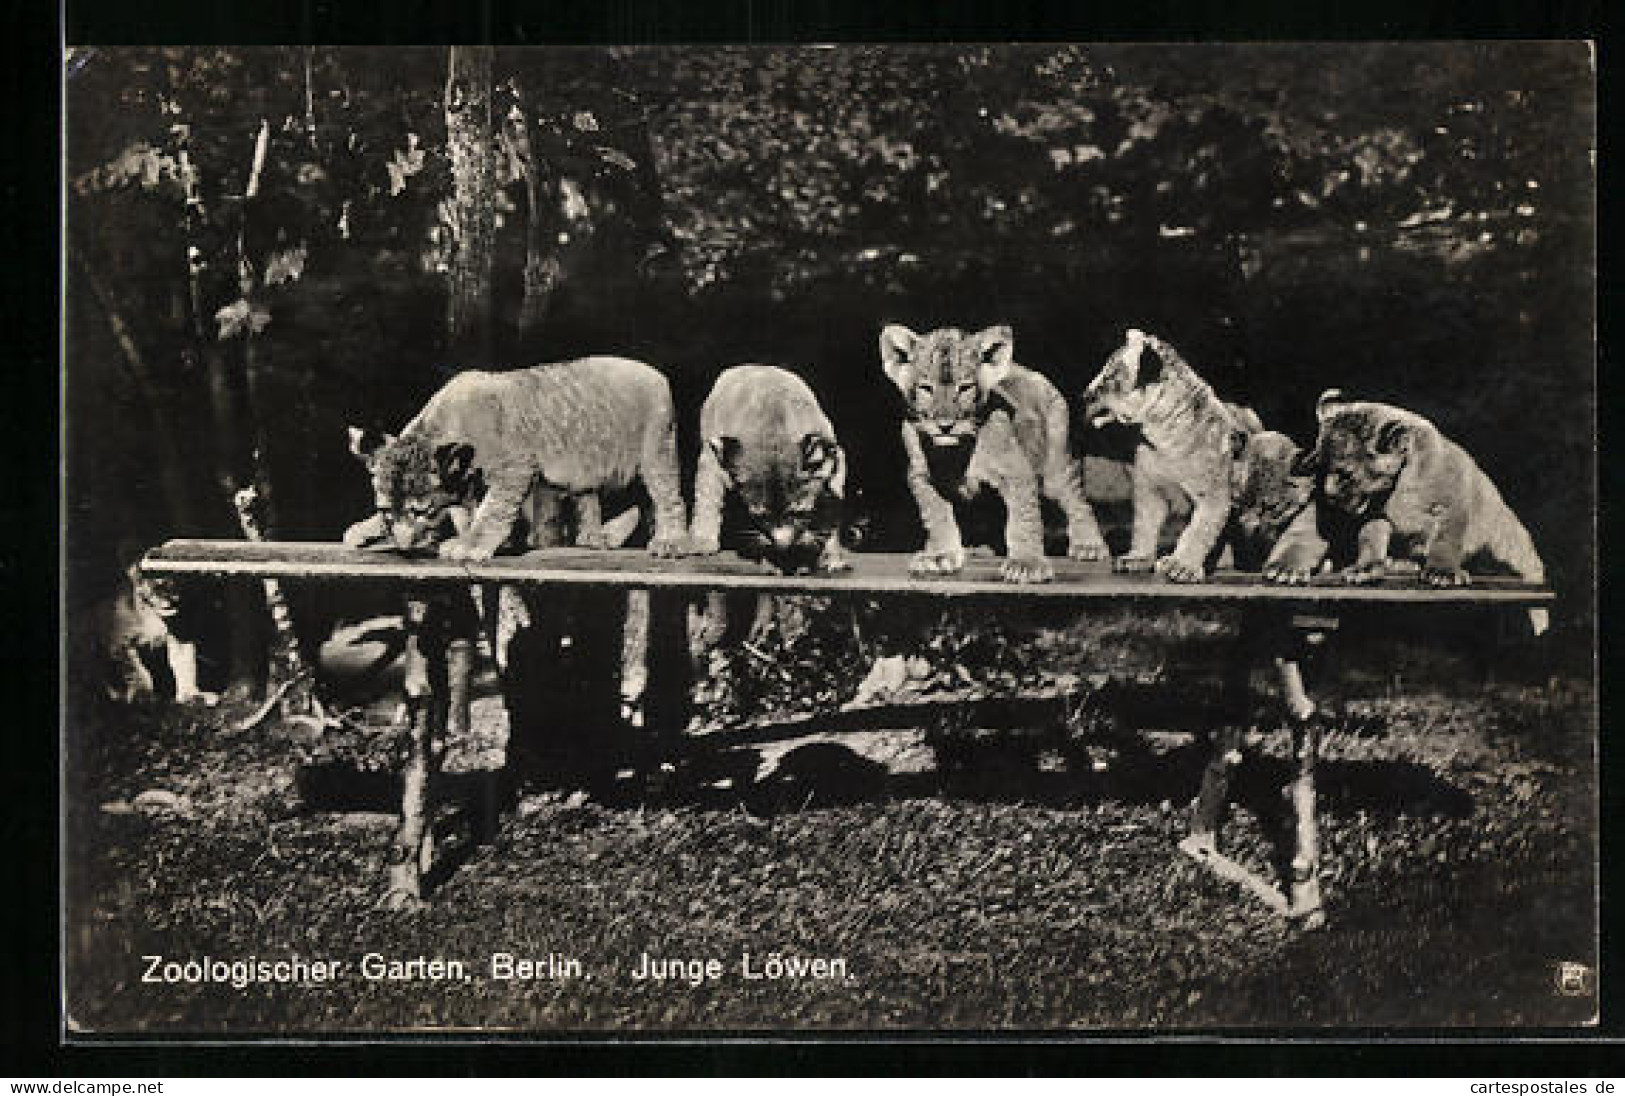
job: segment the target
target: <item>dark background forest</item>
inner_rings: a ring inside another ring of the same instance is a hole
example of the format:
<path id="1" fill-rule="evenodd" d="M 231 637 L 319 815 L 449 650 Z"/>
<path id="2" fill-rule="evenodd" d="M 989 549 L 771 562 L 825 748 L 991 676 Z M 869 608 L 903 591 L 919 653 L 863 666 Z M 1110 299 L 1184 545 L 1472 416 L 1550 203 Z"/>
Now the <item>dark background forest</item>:
<path id="1" fill-rule="evenodd" d="M 1450 45 L 646 47 L 493 51 L 494 264 L 480 340 L 447 344 L 451 192 L 447 48 L 223 47 L 72 49 L 67 62 L 67 425 L 69 612 L 106 591 L 126 553 L 176 535 L 236 536 L 230 490 L 258 484 L 274 537 L 329 540 L 369 509 L 366 479 L 344 448 L 347 423 L 397 429 L 450 374 L 472 365 L 526 365 L 597 352 L 643 357 L 672 378 L 688 456 L 696 408 L 720 369 L 745 360 L 788 364 L 812 381 L 849 450 L 869 547 L 910 550 L 920 535 L 903 485 L 893 392 L 877 366 L 879 327 L 1013 324 L 1018 357 L 1075 396 L 1130 325 L 1163 334 L 1225 398 L 1253 405 L 1268 426 L 1311 440 L 1314 398 L 1328 386 L 1420 411 L 1475 455 L 1534 534 L 1564 603 L 1555 620 L 1589 649 L 1594 551 L 1594 227 L 1592 58 L 1583 43 Z M 1121 456 L 1080 428 L 1078 446 Z"/>

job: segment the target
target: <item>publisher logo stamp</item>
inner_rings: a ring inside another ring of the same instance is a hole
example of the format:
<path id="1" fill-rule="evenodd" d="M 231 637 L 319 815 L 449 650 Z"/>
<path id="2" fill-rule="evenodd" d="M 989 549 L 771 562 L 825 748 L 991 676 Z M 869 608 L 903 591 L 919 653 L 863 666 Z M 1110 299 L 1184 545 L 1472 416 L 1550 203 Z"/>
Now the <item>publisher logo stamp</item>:
<path id="1" fill-rule="evenodd" d="M 1575 962 L 1563 961 L 1556 964 L 1554 970 L 1555 992 L 1563 996 L 1586 996 L 1594 991 L 1594 971 L 1589 965 Z"/>

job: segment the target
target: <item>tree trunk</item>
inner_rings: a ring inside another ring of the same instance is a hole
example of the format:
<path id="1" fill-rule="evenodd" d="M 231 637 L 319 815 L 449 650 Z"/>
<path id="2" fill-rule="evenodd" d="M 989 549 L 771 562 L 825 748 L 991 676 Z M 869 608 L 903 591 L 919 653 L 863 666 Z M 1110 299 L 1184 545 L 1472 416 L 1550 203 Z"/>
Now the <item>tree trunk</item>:
<path id="1" fill-rule="evenodd" d="M 262 354 L 256 352 L 257 338 L 254 323 L 244 325 L 242 336 L 242 364 L 248 402 L 246 413 L 251 432 L 250 466 L 256 498 L 256 515 L 266 538 L 275 539 L 278 529 L 276 498 L 270 475 L 270 440 L 267 428 L 271 404 L 269 369 Z M 244 195 L 243 222 L 239 229 L 237 249 L 239 295 L 252 311 L 259 307 L 263 281 L 251 263 L 245 247 L 247 221 L 256 209 L 262 175 L 270 141 L 270 123 L 263 118 L 255 140 L 250 172 Z"/>
<path id="2" fill-rule="evenodd" d="M 196 535 L 202 531 L 184 472 L 185 463 L 176 442 L 181 432 L 167 400 L 162 396 L 150 367 L 135 341 L 118 305 L 110 291 L 95 274 L 91 265 L 77 247 L 70 249 L 70 259 L 78 275 L 84 279 L 108 323 L 125 363 L 126 371 L 152 419 L 152 439 L 159 465 L 158 474 L 166 508 L 177 534 Z"/>
<path id="3" fill-rule="evenodd" d="M 560 225 L 557 179 L 540 153 L 541 143 L 536 139 L 534 118 L 517 88 L 513 108 L 502 121 L 502 134 L 522 172 L 527 201 L 525 228 L 526 258 L 523 277 L 523 294 L 518 324 L 520 346 L 525 347 L 540 328 L 560 273 L 560 263 L 555 243 Z"/>
<path id="4" fill-rule="evenodd" d="M 234 393 L 228 358 L 210 323 L 214 315 L 202 287 L 208 260 L 195 226 L 208 217 L 187 149 L 182 145 L 178 157 L 188 198 L 187 239 L 188 284 L 193 338 L 206 370 L 211 412 L 212 472 L 225 513 L 236 519 L 235 497 L 243 485 L 245 463 L 243 418 Z M 261 628 L 257 627 L 263 605 L 253 585 L 235 582 L 228 584 L 226 595 L 229 619 L 229 641 L 228 694 L 241 697 L 256 696 L 266 673 L 266 655 Z"/>
<path id="5" fill-rule="evenodd" d="M 495 168 L 492 145 L 492 48 L 487 46 L 451 46 L 445 97 L 448 154 L 452 169 L 454 193 L 450 211 L 452 250 L 448 283 L 448 355 L 460 367 L 493 365 L 495 347 L 492 296 L 495 231 Z"/>

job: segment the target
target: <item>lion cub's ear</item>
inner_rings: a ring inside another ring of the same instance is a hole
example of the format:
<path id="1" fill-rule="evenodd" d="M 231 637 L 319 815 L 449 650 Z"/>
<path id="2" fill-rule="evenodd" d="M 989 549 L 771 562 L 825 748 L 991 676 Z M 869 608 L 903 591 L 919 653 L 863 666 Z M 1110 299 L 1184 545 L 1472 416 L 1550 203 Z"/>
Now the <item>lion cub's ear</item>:
<path id="1" fill-rule="evenodd" d="M 1295 479 L 1307 479 L 1312 481 L 1317 478 L 1320 461 L 1319 448 L 1299 449 L 1291 458 L 1288 468 L 1288 475 Z"/>
<path id="2" fill-rule="evenodd" d="M 984 395 L 992 391 L 1008 376 L 1013 364 L 1013 333 L 1010 325 L 996 325 L 984 329 L 975 336 L 977 356 L 977 376 L 979 388 Z"/>
<path id="3" fill-rule="evenodd" d="M 348 429 L 348 444 L 350 452 L 370 468 L 373 460 L 379 450 L 396 439 L 393 436 L 351 425 Z"/>
<path id="4" fill-rule="evenodd" d="M 1317 421 L 1324 422 L 1340 409 L 1348 406 L 1350 402 L 1340 389 L 1326 389 L 1318 398 L 1315 409 Z"/>
<path id="5" fill-rule="evenodd" d="M 802 437 L 803 468 L 808 474 L 823 478 L 829 491 L 837 498 L 844 497 L 846 473 L 846 464 L 843 450 L 835 440 L 821 434 L 809 433 Z"/>
<path id="6" fill-rule="evenodd" d="M 1375 443 L 1377 452 L 1384 454 L 1399 454 L 1408 453 L 1411 440 L 1411 431 L 1407 424 L 1398 420 L 1389 420 L 1381 424 L 1377 432 Z"/>
<path id="7" fill-rule="evenodd" d="M 443 487 L 455 493 L 461 493 L 467 485 L 472 468 L 475 451 L 472 445 L 465 443 L 446 443 L 437 447 L 434 452 L 438 474 Z"/>
<path id="8" fill-rule="evenodd" d="M 882 328 L 879 339 L 879 350 L 884 372 L 899 389 L 907 394 L 913 383 L 912 355 L 919 339 L 918 335 L 907 327 L 896 324 L 889 324 Z"/>
<path id="9" fill-rule="evenodd" d="M 742 450 L 742 444 L 738 438 L 733 436 L 720 436 L 706 439 L 706 445 L 710 448 L 726 478 L 730 484 L 737 483 L 738 467 Z"/>
<path id="10" fill-rule="evenodd" d="M 1146 387 L 1161 380 L 1166 368 L 1166 363 L 1153 344 L 1141 338 L 1138 342 L 1131 339 L 1128 345 L 1132 351 L 1136 346 L 1139 351 L 1135 383 L 1135 387 Z"/>

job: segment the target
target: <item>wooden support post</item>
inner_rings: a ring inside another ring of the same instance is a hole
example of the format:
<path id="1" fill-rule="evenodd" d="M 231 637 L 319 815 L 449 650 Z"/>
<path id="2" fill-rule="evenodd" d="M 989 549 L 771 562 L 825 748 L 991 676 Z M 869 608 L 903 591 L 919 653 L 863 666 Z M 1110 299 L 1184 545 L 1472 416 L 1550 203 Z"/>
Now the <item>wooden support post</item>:
<path id="1" fill-rule="evenodd" d="M 1305 684 L 1303 666 L 1323 649 L 1328 633 L 1337 627 L 1336 617 L 1296 615 L 1271 621 L 1251 611 L 1244 614 L 1241 633 L 1226 679 L 1226 724 L 1210 738 L 1213 745 L 1193 811 L 1190 833 L 1178 847 L 1220 877 L 1244 887 L 1272 909 L 1311 929 L 1325 923 L 1319 881 L 1319 845 L 1316 812 L 1315 767 L 1319 752 L 1320 726 Z M 1218 838 L 1228 798 L 1231 771 L 1241 762 L 1242 727 L 1233 722 L 1238 714 L 1237 691 L 1244 690 L 1251 661 L 1261 647 L 1275 652 L 1272 658 L 1293 736 L 1293 774 L 1284 790 L 1292 816 L 1292 849 L 1285 865 L 1285 886 L 1279 889 L 1219 851 Z"/>
<path id="2" fill-rule="evenodd" d="M 385 905 L 399 909 L 420 903 L 424 896 L 424 878 L 432 866 L 434 849 L 432 820 L 434 779 L 442 761 L 446 732 L 466 733 L 470 726 L 470 686 L 477 620 L 468 592 L 460 588 L 407 599 L 404 615 L 407 638 L 405 657 L 405 690 L 409 729 L 409 751 L 403 775 L 401 820 L 392 844 Z"/>
<path id="3" fill-rule="evenodd" d="M 1227 808 L 1232 774 L 1242 761 L 1245 724 L 1251 709 L 1250 676 L 1260 646 L 1270 643 L 1274 631 L 1269 616 L 1247 608 L 1242 613 L 1237 640 L 1232 648 L 1225 669 L 1220 728 L 1208 733 L 1210 752 L 1193 810 L 1190 831 L 1178 848 L 1221 879 L 1240 886 L 1277 913 L 1284 915 L 1288 908 L 1288 897 L 1266 880 L 1220 851 L 1218 843 Z"/>
<path id="4" fill-rule="evenodd" d="M 653 732 L 656 752 L 667 752 L 688 725 L 692 712 L 692 689 L 697 673 L 703 672 L 703 667 L 696 667 L 693 637 L 695 606 L 693 597 L 682 590 L 652 590 L 647 593 L 648 603 L 646 671 L 647 677 L 644 698 L 645 730 Z"/>
<path id="5" fill-rule="evenodd" d="M 1243 761 L 1244 726 L 1251 709 L 1250 680 L 1256 645 L 1264 638 L 1265 631 L 1257 611 L 1243 610 L 1236 639 L 1230 650 L 1224 670 L 1219 729 L 1207 733 L 1210 752 L 1193 811 L 1190 834 L 1186 842 L 1191 851 L 1201 848 L 1215 851 L 1227 804 L 1231 772 Z"/>
<path id="6" fill-rule="evenodd" d="M 1231 772 L 1242 760 L 1240 727 L 1226 726 L 1209 735 L 1211 749 L 1193 811 L 1190 833 L 1181 847 L 1194 854 L 1199 849 L 1216 849 L 1227 803 Z"/>
<path id="7" fill-rule="evenodd" d="M 1292 729 L 1293 753 L 1291 776 L 1282 791 L 1290 810 L 1292 825 L 1292 846 L 1285 873 L 1289 915 L 1306 928 L 1318 927 L 1325 922 L 1319 878 L 1319 844 L 1315 774 L 1321 738 L 1317 707 L 1309 695 L 1304 681 L 1304 665 L 1313 666 L 1325 648 L 1329 635 L 1338 627 L 1337 617 L 1296 615 L 1289 620 L 1291 633 L 1286 653 L 1275 660 Z"/>
<path id="8" fill-rule="evenodd" d="M 1319 842 L 1316 809 L 1315 769 L 1321 731 L 1317 720 L 1309 719 L 1295 727 L 1293 732 L 1294 772 L 1286 790 L 1293 812 L 1294 845 L 1288 880 L 1289 914 L 1308 928 L 1319 927 L 1325 919 L 1319 882 Z"/>

